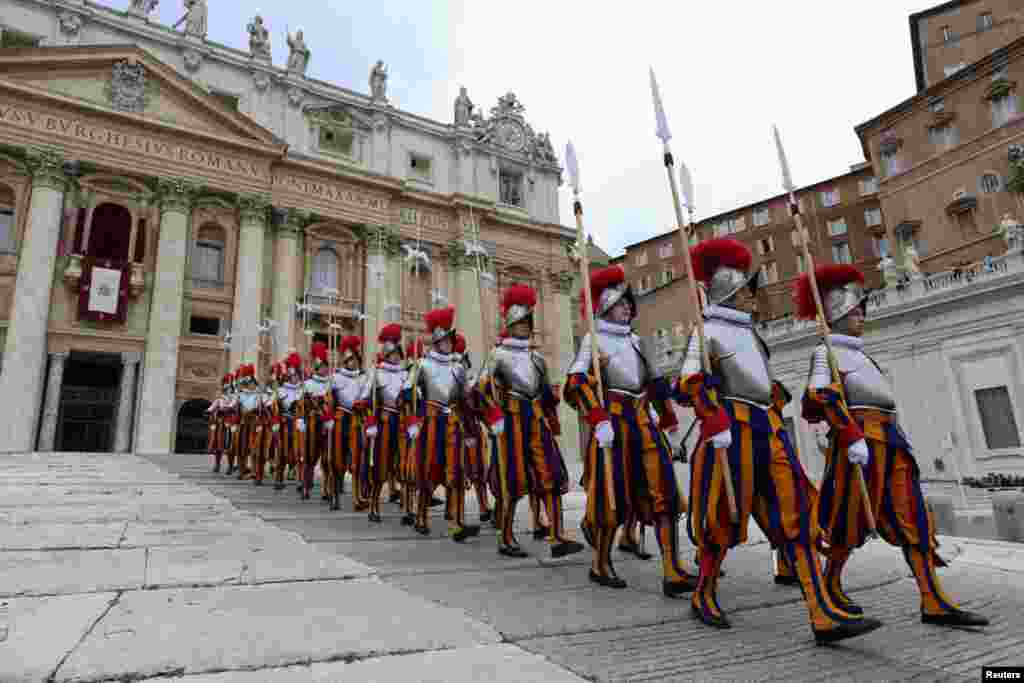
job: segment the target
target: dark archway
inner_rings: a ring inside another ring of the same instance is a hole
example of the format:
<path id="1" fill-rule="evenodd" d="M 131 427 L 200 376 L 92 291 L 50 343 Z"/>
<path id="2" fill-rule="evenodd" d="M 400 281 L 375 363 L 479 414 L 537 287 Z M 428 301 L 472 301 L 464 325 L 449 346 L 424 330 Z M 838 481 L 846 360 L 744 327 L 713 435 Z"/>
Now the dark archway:
<path id="1" fill-rule="evenodd" d="M 209 429 L 208 417 L 206 412 L 211 403 L 203 399 L 194 399 L 185 402 L 181 407 L 178 414 L 175 448 L 175 453 L 207 453 Z"/>
<path id="2" fill-rule="evenodd" d="M 129 258 L 129 252 L 132 224 L 132 216 L 128 209 L 120 205 L 109 203 L 105 203 L 96 207 L 93 212 L 88 245 L 88 256 L 92 256 L 97 260 L 109 260 L 117 262 L 127 262 Z"/>

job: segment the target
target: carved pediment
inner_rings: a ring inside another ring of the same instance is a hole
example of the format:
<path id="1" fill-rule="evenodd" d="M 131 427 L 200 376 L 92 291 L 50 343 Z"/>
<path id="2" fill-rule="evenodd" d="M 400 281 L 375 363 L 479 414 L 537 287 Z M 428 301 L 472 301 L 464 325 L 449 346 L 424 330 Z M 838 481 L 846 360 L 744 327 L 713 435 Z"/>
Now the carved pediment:
<path id="1" fill-rule="evenodd" d="M 155 59 L 152 55 L 134 47 L 57 47 L 18 51 L 13 54 L 0 54 L 0 91 L 5 83 L 99 106 L 114 113 L 139 116 L 189 131 L 200 131 L 217 136 L 278 145 L 284 144 L 269 131 L 239 112 L 227 102 L 230 98 L 214 94 L 180 75 L 174 68 Z"/>

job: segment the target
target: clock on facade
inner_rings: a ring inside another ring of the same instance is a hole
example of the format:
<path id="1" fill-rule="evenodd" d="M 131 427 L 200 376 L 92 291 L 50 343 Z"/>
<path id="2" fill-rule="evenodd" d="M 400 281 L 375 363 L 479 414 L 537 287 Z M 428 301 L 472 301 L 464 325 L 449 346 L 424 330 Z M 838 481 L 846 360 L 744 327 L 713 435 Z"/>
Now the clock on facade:
<path id="1" fill-rule="evenodd" d="M 509 121 L 501 124 L 498 131 L 498 136 L 500 141 L 503 146 L 511 151 L 519 152 L 525 146 L 526 138 L 525 132 L 521 126 L 514 122 Z"/>

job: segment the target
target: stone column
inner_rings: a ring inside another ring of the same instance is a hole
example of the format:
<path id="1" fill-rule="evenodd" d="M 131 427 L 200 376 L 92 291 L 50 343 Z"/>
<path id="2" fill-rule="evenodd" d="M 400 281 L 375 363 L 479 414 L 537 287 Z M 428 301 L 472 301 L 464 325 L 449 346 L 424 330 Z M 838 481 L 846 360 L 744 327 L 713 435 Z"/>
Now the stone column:
<path id="1" fill-rule="evenodd" d="M 132 414 L 135 403 L 135 390 L 139 364 L 141 360 L 141 354 L 136 352 L 122 353 L 123 369 L 120 382 L 114 453 L 121 453 L 130 452 L 131 448 L 132 424 Z"/>
<path id="2" fill-rule="evenodd" d="M 573 335 L 573 323 L 578 312 L 573 310 L 572 294 L 575 277 L 571 272 L 563 271 L 553 275 L 553 309 L 555 324 L 556 357 L 551 364 L 553 371 L 552 381 L 562 386 L 568 369 L 575 357 L 575 349 Z M 580 445 L 580 425 L 578 413 L 563 402 L 559 407 L 559 418 L 561 423 L 562 433 L 560 445 L 567 463 L 581 460 Z"/>
<path id="3" fill-rule="evenodd" d="M 238 199 L 240 227 L 237 274 L 234 301 L 233 321 L 231 329 L 233 342 L 230 357 L 231 367 L 237 367 L 244 355 L 251 363 L 256 361 L 255 349 L 262 312 L 263 270 L 264 242 L 270 201 L 261 196 L 243 196 Z"/>
<path id="4" fill-rule="evenodd" d="M 59 415 L 61 389 L 65 362 L 69 355 L 69 352 L 59 352 L 50 354 L 50 368 L 46 387 L 45 402 L 43 409 L 43 415 L 37 450 L 41 452 L 51 452 L 55 450 L 55 441 Z"/>
<path id="5" fill-rule="evenodd" d="M 367 226 L 364 232 L 364 243 L 367 255 L 366 285 L 364 295 L 364 300 L 366 319 L 364 344 L 366 358 L 374 358 L 378 348 L 377 338 L 380 328 L 385 324 L 393 321 L 395 313 L 390 314 L 386 309 L 387 303 L 398 303 L 401 271 L 396 267 L 396 257 L 399 252 L 399 239 L 397 231 L 387 226 Z"/>
<path id="6" fill-rule="evenodd" d="M 54 152 L 31 150 L 26 163 L 33 175 L 26 230 L 18 255 L 18 267 L 10 318 L 5 341 L 3 369 L 0 378 L 0 395 L 19 397 L 14 401 L 8 401 L 0 430 L 0 450 L 11 452 L 29 452 L 34 446 L 42 392 L 48 320 L 54 271 L 66 180 L 63 170 L 63 159 Z"/>
<path id="7" fill-rule="evenodd" d="M 302 253 L 299 243 L 304 220 L 297 210 L 288 210 L 283 219 L 276 227 L 276 235 L 274 265 L 274 279 L 272 309 L 273 319 L 278 323 L 277 334 L 277 346 L 279 355 L 285 354 L 289 348 L 299 349 L 296 339 L 296 310 L 295 306 L 301 291 L 301 277 L 303 269 Z"/>
<path id="8" fill-rule="evenodd" d="M 476 265 L 474 258 L 468 257 L 462 239 L 458 239 L 449 246 L 449 262 L 452 272 L 452 290 L 450 296 L 451 302 L 456 308 L 455 326 L 467 339 L 467 350 L 470 354 L 475 366 L 483 362 L 486 352 L 484 336 L 484 325 L 482 317 L 482 305 L 475 267 Z"/>
<path id="9" fill-rule="evenodd" d="M 150 317 L 147 334 L 137 425 L 137 451 L 142 454 L 169 454 L 174 444 L 174 403 L 178 360 L 179 340 L 181 336 L 185 263 L 188 247 L 189 219 L 196 188 L 182 179 L 162 179 L 159 184 L 161 218 Z"/>

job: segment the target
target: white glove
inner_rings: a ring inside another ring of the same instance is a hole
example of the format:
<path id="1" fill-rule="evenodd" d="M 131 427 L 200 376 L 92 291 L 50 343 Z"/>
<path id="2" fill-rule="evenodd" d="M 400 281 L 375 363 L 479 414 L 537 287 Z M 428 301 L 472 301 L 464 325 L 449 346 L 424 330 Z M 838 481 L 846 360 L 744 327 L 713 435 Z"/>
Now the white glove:
<path id="1" fill-rule="evenodd" d="M 500 420 L 490 425 L 491 432 L 495 435 L 503 434 L 504 430 L 504 420 Z"/>
<path id="2" fill-rule="evenodd" d="M 334 420 L 326 420 L 328 421 L 324 421 L 323 426 L 326 431 L 333 431 L 334 425 Z"/>
<path id="3" fill-rule="evenodd" d="M 238 429 L 238 426 L 236 425 L 232 425 L 231 428 L 231 432 L 233 433 L 237 433 Z"/>
<path id="4" fill-rule="evenodd" d="M 276 424 L 272 424 L 271 429 L 273 433 L 276 433 L 280 431 L 280 425 L 275 423 Z"/>
<path id="5" fill-rule="evenodd" d="M 217 426 L 213 424 L 211 424 L 209 428 L 211 432 L 212 431 L 215 431 L 217 428 Z"/>
<path id="6" fill-rule="evenodd" d="M 726 449 L 730 447 L 732 443 L 732 439 L 731 430 L 727 429 L 719 433 L 714 435 L 711 440 L 715 449 Z"/>
<path id="7" fill-rule="evenodd" d="M 476 438 L 467 438 L 465 441 L 465 445 L 466 447 L 471 449 L 476 447 L 477 443 L 477 442 Z"/>
<path id="8" fill-rule="evenodd" d="M 371 425 L 366 428 L 366 437 L 376 437 L 378 433 L 378 427 L 375 425 Z"/>
<path id="9" fill-rule="evenodd" d="M 666 435 L 671 446 L 674 452 L 679 450 L 682 445 L 683 439 L 683 435 L 681 430 L 677 428 L 667 431 Z"/>
<path id="10" fill-rule="evenodd" d="M 417 438 L 420 431 L 420 424 L 416 423 L 411 425 L 407 428 L 407 431 L 409 438 L 414 440 Z"/>
<path id="11" fill-rule="evenodd" d="M 847 456 L 850 462 L 857 465 L 867 465 L 869 460 L 869 452 L 865 441 L 863 438 L 849 445 L 847 452 Z"/>
<path id="12" fill-rule="evenodd" d="M 652 405 L 648 405 L 648 412 L 651 420 L 655 425 L 659 424 L 659 417 L 657 412 Z"/>
<path id="13" fill-rule="evenodd" d="M 599 444 L 602 448 L 610 446 L 614 440 L 614 432 L 610 420 L 604 420 L 595 427 L 595 435 Z"/>
<path id="14" fill-rule="evenodd" d="M 304 418 L 299 418 L 296 425 L 297 430 L 301 433 L 304 433 L 306 430 L 306 426 Z"/>

